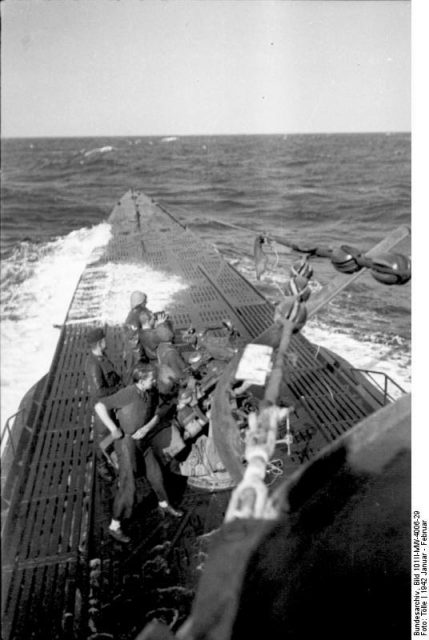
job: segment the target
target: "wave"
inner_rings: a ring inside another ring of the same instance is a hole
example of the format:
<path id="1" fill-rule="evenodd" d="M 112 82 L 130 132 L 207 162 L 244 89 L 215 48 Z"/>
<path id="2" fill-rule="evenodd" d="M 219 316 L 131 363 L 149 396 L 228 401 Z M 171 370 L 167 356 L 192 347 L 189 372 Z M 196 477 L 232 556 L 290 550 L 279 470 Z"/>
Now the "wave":
<path id="1" fill-rule="evenodd" d="M 411 357 L 409 349 L 403 349 L 403 339 L 399 336 L 395 336 L 393 340 L 387 342 L 384 334 L 375 335 L 371 333 L 364 333 L 360 332 L 356 335 L 351 331 L 337 328 L 333 331 L 331 322 L 327 324 L 318 319 L 310 320 L 303 330 L 303 334 L 312 342 L 322 346 L 338 354 L 356 368 L 376 372 L 373 376 L 375 381 L 383 386 L 384 380 L 379 374 L 385 374 L 398 384 L 407 392 L 411 392 Z M 396 395 L 395 384 L 389 384 L 389 391 Z"/>
<path id="2" fill-rule="evenodd" d="M 4 331 L 8 336 L 8 366 L 12 375 L 5 370 L 8 394 L 22 387 L 14 361 L 20 364 L 23 379 L 29 376 L 23 392 L 37 380 L 33 365 L 40 363 L 41 375 L 47 370 L 51 356 L 39 341 L 39 335 L 55 321 L 62 322 L 75 285 L 87 255 L 99 240 L 104 221 L 116 199 L 129 187 L 137 188 L 165 204 L 172 213 L 200 232 L 203 239 L 216 245 L 260 291 L 274 301 L 289 274 L 288 268 L 294 257 L 277 245 L 279 259 L 276 271 L 268 273 L 262 282 L 256 281 L 252 259 L 254 235 L 245 231 L 234 231 L 216 224 L 216 219 L 287 238 L 299 244 L 308 243 L 324 246 L 346 243 L 367 251 L 397 224 L 410 224 L 410 136 L 335 135 L 289 136 L 284 143 L 281 136 L 180 137 L 180 144 L 172 136 L 145 138 L 85 138 L 4 141 L 3 209 L 1 249 Z M 315 331 L 315 339 L 328 346 L 337 335 L 375 349 L 391 345 L 395 356 L 407 358 L 410 352 L 409 287 L 384 288 L 366 275 L 319 314 L 316 328 L 312 321 L 306 329 Z M 313 286 L 316 290 L 333 276 L 332 267 L 316 260 Z M 65 284 L 64 304 L 51 275 L 56 270 Z M 52 328 L 53 347 L 59 334 Z M 276 261 L 274 254 L 270 260 L 271 267 Z M 341 355 L 343 347 L 334 344 Z"/>
<path id="3" fill-rule="evenodd" d="M 324 329 L 323 344 L 329 348 L 331 336 L 341 333 L 363 345 L 363 353 L 369 344 L 371 353 L 381 347 L 393 347 L 396 353 L 409 363 L 411 350 L 410 303 L 410 292 L 409 285 L 392 289 L 374 281 L 366 274 L 330 302 L 317 316 L 317 320 Z M 256 279 L 253 255 L 244 256 L 241 251 L 241 257 L 234 260 L 236 268 L 264 295 L 275 304 L 282 299 L 285 284 L 290 279 L 290 265 L 299 260 L 294 253 L 277 254 L 273 253 L 269 256 L 268 269 L 260 281 Z M 335 272 L 325 265 L 313 263 L 315 272 L 310 283 L 310 288 L 313 295 L 321 290 L 323 286 L 317 275 L 320 271 L 324 283 L 335 276 Z M 330 277 L 324 276 L 327 268 Z M 230 251 L 230 257 L 237 258 Z M 336 350 L 342 355 L 341 348 Z M 321 265 L 326 268 L 321 270 Z"/>
<path id="4" fill-rule="evenodd" d="M 58 330 L 52 326 L 63 322 L 80 275 L 95 249 L 105 247 L 110 235 L 110 227 L 106 222 L 90 228 L 83 228 L 43 244 L 22 242 L 4 263 L 1 276 L 2 300 L 1 308 L 2 355 L 1 372 L 2 382 L 1 407 L 4 420 L 17 410 L 20 400 L 27 390 L 45 374 L 49 367 L 58 337 Z M 303 332 L 310 340 L 342 355 L 356 367 L 384 371 L 408 390 L 410 384 L 410 342 L 408 338 L 393 334 L 389 323 L 383 324 L 386 309 L 377 298 L 370 308 L 371 295 L 366 296 L 366 289 L 362 284 L 356 285 L 358 292 L 357 300 L 353 301 L 353 292 L 344 294 L 332 303 L 329 308 L 307 324 Z M 144 282 L 151 302 L 157 309 L 165 308 L 176 291 L 183 287 L 183 283 L 142 266 L 139 270 L 128 265 L 106 265 L 102 280 L 109 283 L 109 293 L 101 306 L 101 320 L 115 325 L 121 322 L 128 306 L 129 291 Z M 234 266 L 274 303 L 280 299 L 282 288 L 290 275 L 284 261 L 261 281 L 256 280 L 251 251 L 245 256 L 243 246 L 233 247 L 229 240 L 224 243 L 224 254 L 234 262 Z M 398 312 L 405 314 L 405 310 L 391 301 L 388 310 L 390 316 Z M 310 284 L 313 292 L 320 291 L 321 283 L 315 278 Z M 297 258 L 288 254 L 279 257 L 289 263 Z M 367 306 L 361 303 L 366 298 Z"/>
<path id="5" fill-rule="evenodd" d="M 5 261 L 2 277 L 1 332 L 2 338 L 1 385 L 1 414 L 4 420 L 15 413 L 24 394 L 48 371 L 58 338 L 57 326 L 63 324 L 80 277 L 85 267 L 106 245 L 110 237 L 110 225 L 103 223 L 90 228 L 84 228 L 42 245 L 26 242 L 21 243 L 10 258 Z M 95 298 L 99 299 L 97 320 L 111 325 L 122 324 L 129 307 L 129 296 L 132 290 L 143 287 L 153 310 L 169 309 L 176 293 L 188 285 L 177 277 L 157 271 L 145 265 L 107 263 L 94 267 L 94 285 L 87 297 L 80 296 L 78 302 L 74 302 L 73 311 L 81 317 L 92 317 Z"/>
<path id="6" fill-rule="evenodd" d="M 301 160 L 291 161 L 287 162 L 286 167 L 303 167 L 311 163 L 311 160 L 309 159 L 305 159 Z"/>
<path id="7" fill-rule="evenodd" d="M 114 150 L 113 146 L 109 145 L 97 148 L 82 152 L 85 157 L 88 157 L 96 153 L 101 154 L 110 152 Z"/>
<path id="8" fill-rule="evenodd" d="M 1 298 L 1 337 L 2 349 L 1 372 L 1 414 L 3 422 L 17 410 L 21 399 L 28 389 L 44 375 L 49 368 L 58 338 L 58 331 L 53 325 L 63 323 L 79 278 L 89 258 L 94 250 L 107 244 L 110 234 L 110 226 L 106 223 L 89 228 L 83 228 L 44 244 L 22 243 L 9 258 L 5 260 L 2 267 Z"/>

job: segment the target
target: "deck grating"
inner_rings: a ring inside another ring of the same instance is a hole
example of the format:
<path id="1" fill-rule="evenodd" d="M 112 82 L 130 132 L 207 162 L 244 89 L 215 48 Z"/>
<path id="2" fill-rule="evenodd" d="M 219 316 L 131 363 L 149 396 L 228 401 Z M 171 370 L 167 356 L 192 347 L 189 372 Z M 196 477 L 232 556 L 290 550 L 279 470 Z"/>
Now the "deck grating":
<path id="1" fill-rule="evenodd" d="M 101 267 L 107 262 L 142 263 L 183 278 L 189 286 L 168 309 L 177 330 L 193 327 L 219 326 L 228 317 L 246 341 L 254 338 L 272 325 L 274 307 L 211 247 L 207 246 L 189 230 L 142 194 L 134 200 L 129 192 L 115 207 L 109 219 L 113 234 L 104 252 L 97 255 L 82 276 L 70 307 L 67 326 L 63 327 L 59 343 L 49 376 L 50 382 L 42 399 L 44 410 L 39 413 L 37 424 L 31 425 L 31 464 L 24 468 L 7 515 L 7 537 L 3 545 L 3 581 L 2 600 L 4 640 L 73 638 L 81 621 L 74 618 L 74 604 L 82 585 L 87 583 L 86 565 L 88 557 L 101 557 L 104 566 L 100 594 L 108 600 L 126 580 L 124 564 L 112 554 L 112 544 L 106 538 L 104 516 L 100 506 L 100 484 L 94 481 L 91 412 L 84 375 L 84 365 L 88 352 L 85 336 L 92 322 L 72 322 L 99 315 L 103 296 L 97 294 L 101 280 L 108 282 Z M 374 408 L 355 390 L 356 384 L 347 373 L 300 335 L 294 335 L 288 355 L 287 395 L 297 404 L 292 420 L 294 439 L 292 456 L 284 464 L 288 471 L 311 459 L 323 446 L 339 436 Z M 147 522 L 140 523 L 143 540 L 161 536 L 174 541 L 168 561 L 185 583 L 189 578 L 191 559 L 197 544 L 196 535 L 218 524 L 219 510 L 226 507 L 228 493 L 201 496 L 187 495 L 188 520 L 166 532 L 149 513 Z M 108 352 L 119 371 L 123 371 L 123 336 L 121 327 L 107 327 Z M 144 544 L 138 557 L 144 567 Z M 140 222 L 136 215 L 136 203 L 140 211 Z"/>

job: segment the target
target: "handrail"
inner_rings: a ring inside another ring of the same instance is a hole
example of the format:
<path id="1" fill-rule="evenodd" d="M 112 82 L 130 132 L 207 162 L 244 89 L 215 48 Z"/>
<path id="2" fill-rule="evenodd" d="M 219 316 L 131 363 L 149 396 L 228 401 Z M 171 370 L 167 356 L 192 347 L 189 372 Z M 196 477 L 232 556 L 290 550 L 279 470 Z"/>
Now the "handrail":
<path id="1" fill-rule="evenodd" d="M 401 393 L 402 396 L 407 393 L 405 389 L 389 375 L 382 371 L 376 370 L 372 370 L 361 368 L 355 367 L 351 370 L 363 373 L 371 380 L 373 384 L 377 386 L 382 391 L 384 396 L 383 400 L 386 404 L 386 399 L 390 400 L 394 400 L 393 396 L 389 393 L 388 388 L 389 383 L 398 389 Z M 383 376 L 384 378 L 384 385 L 382 385 L 373 377 L 374 375 Z"/>
<path id="2" fill-rule="evenodd" d="M 5 423 L 2 431 L 0 435 L 0 447 L 2 446 L 5 437 L 6 431 L 8 436 L 8 441 L 10 441 L 12 451 L 14 458 L 16 455 L 16 450 L 12 435 L 12 431 L 10 425 L 11 420 L 15 418 L 18 415 L 26 411 L 26 408 L 24 408 L 19 410 L 8 418 Z"/>

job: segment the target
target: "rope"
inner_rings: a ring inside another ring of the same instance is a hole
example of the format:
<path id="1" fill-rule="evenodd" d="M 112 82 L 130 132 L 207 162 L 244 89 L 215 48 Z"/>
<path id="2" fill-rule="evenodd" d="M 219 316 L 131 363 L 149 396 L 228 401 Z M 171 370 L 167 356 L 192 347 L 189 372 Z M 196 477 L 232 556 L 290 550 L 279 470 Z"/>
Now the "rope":
<path id="1" fill-rule="evenodd" d="M 351 274 L 363 269 L 368 268 L 375 279 L 384 284 L 406 284 L 411 278 L 411 262 L 408 256 L 397 253 L 386 253 L 378 258 L 366 255 L 365 252 L 348 245 L 343 245 L 338 249 L 333 249 L 329 247 L 299 244 L 284 239 L 276 235 L 269 235 L 251 228 L 215 219 L 202 218 L 199 222 L 215 223 L 230 228 L 246 232 L 265 239 L 271 243 L 275 242 L 299 253 L 307 254 L 307 257 L 316 257 L 329 258 L 336 269 L 342 273 Z M 187 213 L 183 209 L 176 207 L 179 212 Z"/>
<path id="2" fill-rule="evenodd" d="M 285 293 L 284 292 L 281 288 L 279 284 L 277 282 L 273 281 L 273 286 L 274 286 L 278 289 L 282 296 L 283 299 L 285 297 Z"/>
<path id="3" fill-rule="evenodd" d="M 279 255 L 275 247 L 275 243 L 273 246 L 273 250 L 275 254 L 276 258 L 276 262 L 275 265 L 270 269 L 273 271 L 277 268 L 279 261 Z"/>

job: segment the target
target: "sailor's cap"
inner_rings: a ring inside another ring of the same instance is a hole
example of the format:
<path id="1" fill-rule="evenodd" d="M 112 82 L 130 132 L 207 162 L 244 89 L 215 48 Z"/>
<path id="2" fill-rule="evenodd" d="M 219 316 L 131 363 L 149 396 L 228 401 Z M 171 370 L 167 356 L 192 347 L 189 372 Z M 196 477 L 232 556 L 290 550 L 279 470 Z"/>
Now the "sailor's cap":
<path id="1" fill-rule="evenodd" d="M 147 296 L 144 292 L 140 291 L 135 291 L 131 294 L 130 299 L 130 304 L 132 309 L 142 304 L 146 304 L 147 300 Z"/>

